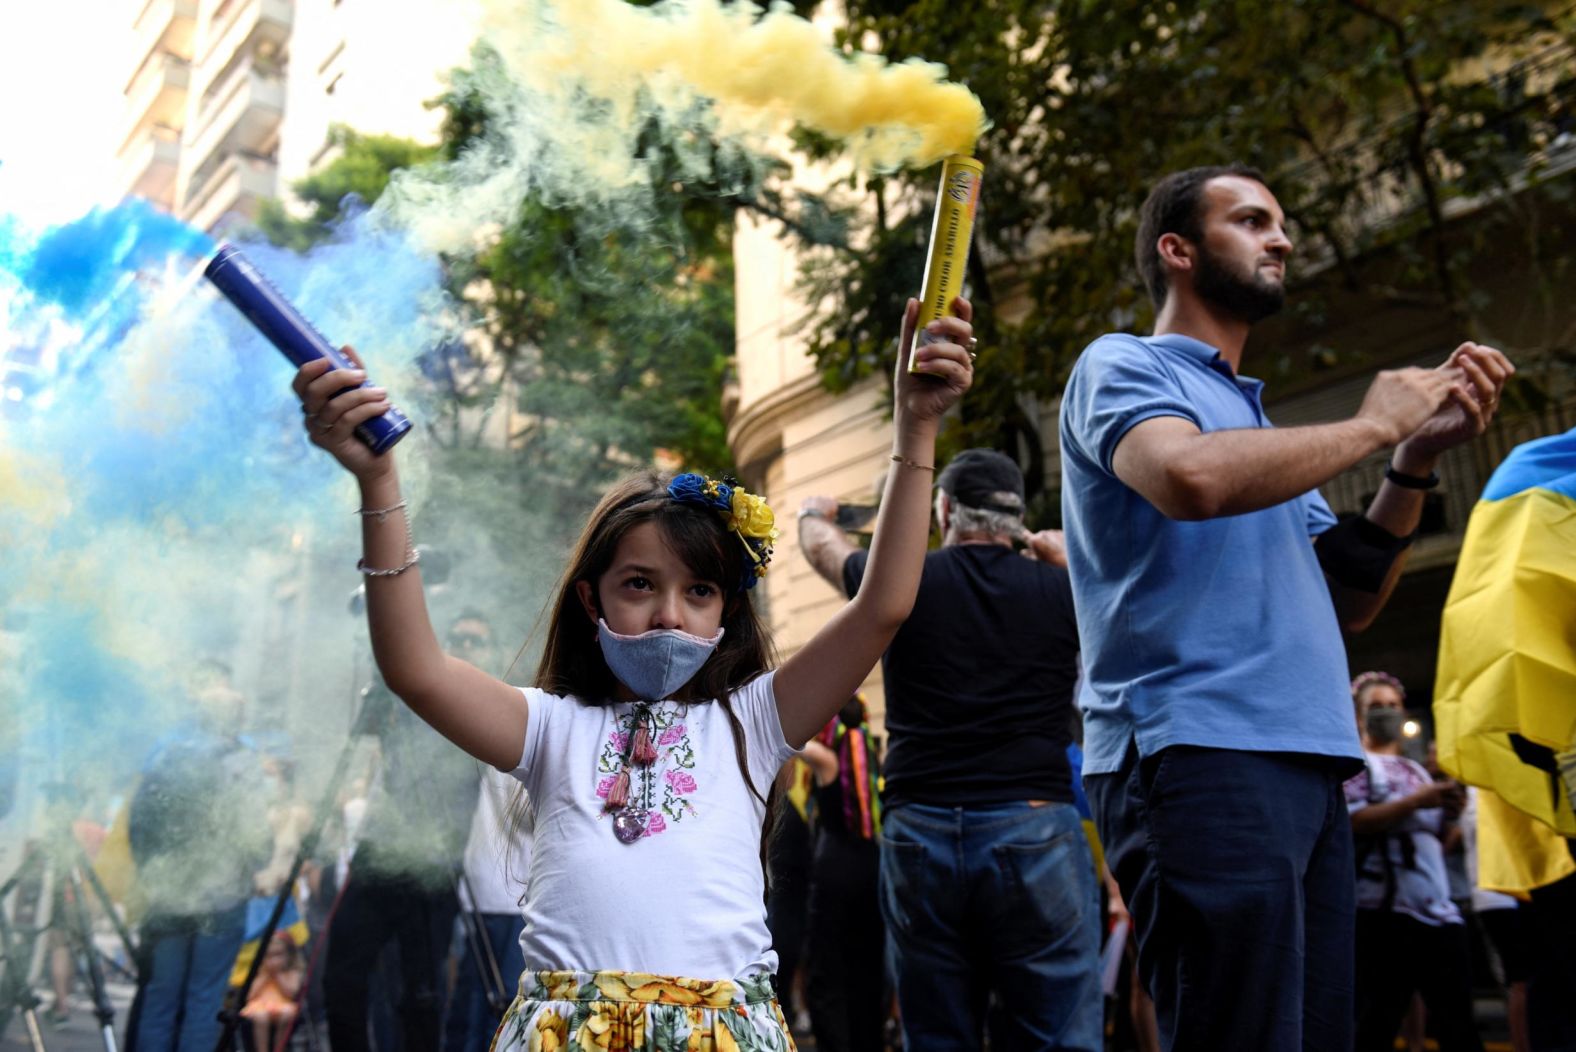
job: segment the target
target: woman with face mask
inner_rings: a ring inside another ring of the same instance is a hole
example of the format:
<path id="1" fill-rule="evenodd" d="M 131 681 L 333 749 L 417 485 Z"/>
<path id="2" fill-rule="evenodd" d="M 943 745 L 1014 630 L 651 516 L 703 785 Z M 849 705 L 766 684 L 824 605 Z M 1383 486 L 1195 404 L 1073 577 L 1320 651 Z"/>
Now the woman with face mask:
<path id="1" fill-rule="evenodd" d="M 1345 795 L 1351 818 L 1357 864 L 1357 1050 L 1390 1049 L 1415 992 L 1422 995 L 1431 1029 L 1442 1051 L 1484 1049 L 1473 1018 L 1468 933 L 1459 910 L 1451 899 L 1443 843 L 1461 810 L 1463 791 L 1452 781 L 1435 781 L 1421 764 L 1402 755 L 1405 691 L 1400 681 L 1386 673 L 1369 671 L 1352 682 L 1364 749 L 1366 769 L 1346 782 Z"/>

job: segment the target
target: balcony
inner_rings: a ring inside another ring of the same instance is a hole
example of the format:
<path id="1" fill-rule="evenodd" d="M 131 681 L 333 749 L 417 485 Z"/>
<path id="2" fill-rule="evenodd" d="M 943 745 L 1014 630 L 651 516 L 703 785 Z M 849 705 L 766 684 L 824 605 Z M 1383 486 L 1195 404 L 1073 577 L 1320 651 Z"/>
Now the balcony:
<path id="1" fill-rule="evenodd" d="M 230 0 L 220 4 L 205 29 L 200 63 L 207 76 L 222 76 L 228 65 L 237 55 L 255 53 L 259 50 L 278 51 L 288 42 L 293 20 L 293 3 L 289 0 Z"/>
<path id="2" fill-rule="evenodd" d="M 213 164 L 216 157 L 235 152 L 264 153 L 271 149 L 283 115 L 285 99 L 285 85 L 282 77 L 260 71 L 249 62 L 237 65 L 187 131 L 186 150 L 195 171 Z"/>
<path id="3" fill-rule="evenodd" d="M 148 0 L 134 23 L 133 30 L 136 40 L 135 53 L 142 62 L 155 53 L 168 53 L 187 60 L 192 58 L 198 6 L 196 0 Z"/>
<path id="4" fill-rule="evenodd" d="M 153 124 L 181 127 L 184 120 L 188 86 L 190 82 L 190 67 L 186 60 L 171 54 L 154 54 L 145 61 L 127 87 L 126 92 L 129 131 L 121 149 L 125 150 Z"/>
<path id="5" fill-rule="evenodd" d="M 225 158 L 201 184 L 192 186 L 182 217 L 187 224 L 212 233 L 231 216 L 252 217 L 261 201 L 276 194 L 276 165 L 270 159 L 241 154 Z"/>
<path id="6" fill-rule="evenodd" d="M 1561 433 L 1576 425 L 1576 399 L 1552 403 L 1538 412 L 1527 412 L 1498 418 L 1483 435 L 1476 440 L 1450 450 L 1441 457 L 1436 470 L 1441 480 L 1440 488 L 1430 492 L 1418 538 L 1407 569 L 1414 570 L 1453 563 L 1460 549 L 1468 520 L 1492 472 L 1515 446 L 1534 439 Z M 1388 462 L 1387 450 L 1368 458 L 1320 488 L 1335 514 L 1362 513 L 1378 489 Z"/>
<path id="7" fill-rule="evenodd" d="M 180 132 L 176 129 L 164 124 L 153 124 L 121 151 L 121 172 L 120 183 L 126 196 L 138 196 L 173 212 L 180 148 Z"/>

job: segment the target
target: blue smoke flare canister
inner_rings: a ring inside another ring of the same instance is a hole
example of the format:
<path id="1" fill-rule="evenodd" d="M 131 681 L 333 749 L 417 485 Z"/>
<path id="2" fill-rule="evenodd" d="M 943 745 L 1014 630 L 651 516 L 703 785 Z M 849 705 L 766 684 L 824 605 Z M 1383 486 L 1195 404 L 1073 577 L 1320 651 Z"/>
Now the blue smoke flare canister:
<path id="1" fill-rule="evenodd" d="M 280 292 L 234 247 L 226 244 L 221 246 L 204 271 L 206 277 L 235 305 L 257 330 L 298 367 L 320 358 L 328 358 L 335 369 L 352 369 L 356 366 L 308 322 Z M 381 454 L 398 442 L 412 427 L 410 420 L 395 407 L 357 426 L 354 434 L 375 453 Z M 370 378 L 360 386 L 371 386 Z"/>

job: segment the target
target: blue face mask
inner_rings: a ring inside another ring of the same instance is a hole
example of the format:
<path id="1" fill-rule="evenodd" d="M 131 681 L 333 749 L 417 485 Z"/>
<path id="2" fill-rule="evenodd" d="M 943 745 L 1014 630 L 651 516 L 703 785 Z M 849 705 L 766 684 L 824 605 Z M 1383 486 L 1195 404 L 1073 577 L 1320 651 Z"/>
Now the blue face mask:
<path id="1" fill-rule="evenodd" d="M 611 630 L 603 619 L 599 619 L 597 637 L 603 656 L 614 676 L 642 700 L 657 701 L 665 699 L 685 685 L 701 668 L 718 646 L 723 635 L 722 627 L 709 640 L 677 630 L 658 629 L 635 635 L 622 635 Z"/>

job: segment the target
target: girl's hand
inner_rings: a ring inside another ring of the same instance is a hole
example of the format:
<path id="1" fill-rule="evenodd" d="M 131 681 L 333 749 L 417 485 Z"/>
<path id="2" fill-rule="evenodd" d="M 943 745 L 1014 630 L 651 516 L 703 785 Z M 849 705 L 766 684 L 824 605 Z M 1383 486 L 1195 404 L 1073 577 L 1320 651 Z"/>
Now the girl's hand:
<path id="1" fill-rule="evenodd" d="M 385 388 L 357 388 L 366 378 L 365 367 L 354 350 L 347 345 L 341 350 L 358 367 L 353 370 L 336 370 L 326 358 L 310 362 L 299 369 L 292 383 L 293 390 L 301 400 L 305 426 L 312 442 L 330 453 L 350 472 L 365 481 L 393 468 L 393 459 L 387 454 L 377 456 L 354 435 L 354 427 L 391 409 Z"/>
<path id="2" fill-rule="evenodd" d="M 973 375 L 972 307 L 968 300 L 958 296 L 953 302 L 954 315 L 937 319 L 925 326 L 930 342 L 914 348 L 915 328 L 920 301 L 911 298 L 906 305 L 901 332 L 895 380 L 895 411 L 919 420 L 938 421 L 971 386 Z M 911 373 L 908 368 L 911 347 L 918 371 Z"/>

